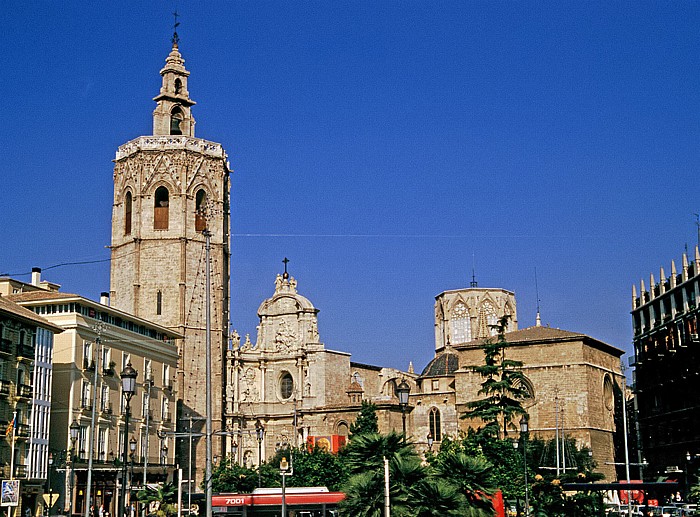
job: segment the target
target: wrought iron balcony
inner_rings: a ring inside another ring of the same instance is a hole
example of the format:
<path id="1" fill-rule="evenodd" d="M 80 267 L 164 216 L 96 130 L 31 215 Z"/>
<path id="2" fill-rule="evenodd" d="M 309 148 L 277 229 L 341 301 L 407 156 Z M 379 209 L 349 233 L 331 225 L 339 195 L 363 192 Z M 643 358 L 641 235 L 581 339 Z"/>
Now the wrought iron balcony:
<path id="1" fill-rule="evenodd" d="M 18 384 L 17 387 L 17 396 L 23 398 L 32 398 L 33 392 L 33 387 L 30 385 L 22 384 Z"/>
<path id="2" fill-rule="evenodd" d="M 7 396 L 11 393 L 10 392 L 11 385 L 10 381 L 4 379 L 0 379 L 0 395 Z"/>

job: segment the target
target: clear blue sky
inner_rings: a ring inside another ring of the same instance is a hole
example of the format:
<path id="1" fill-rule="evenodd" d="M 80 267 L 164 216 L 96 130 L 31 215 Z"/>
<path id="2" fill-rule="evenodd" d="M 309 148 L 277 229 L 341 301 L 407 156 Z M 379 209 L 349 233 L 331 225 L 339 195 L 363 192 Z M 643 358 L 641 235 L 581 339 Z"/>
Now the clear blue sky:
<path id="1" fill-rule="evenodd" d="M 693 213 L 700 211 L 697 176 L 700 146 L 700 2 L 332 1 L 179 1 L 181 49 L 188 69 L 198 136 L 224 144 L 234 169 L 232 196 L 232 316 L 238 332 L 254 334 L 259 303 L 271 294 L 285 255 L 302 292 L 320 309 L 319 332 L 327 347 L 352 352 L 354 360 L 405 368 L 411 359 L 420 370 L 433 355 L 433 304 L 436 293 L 469 285 L 473 256 L 479 285 L 516 291 L 520 328 L 535 324 L 535 272 L 537 268 L 543 323 L 591 335 L 629 351 L 631 285 L 680 259 L 684 246 L 698 242 Z M 112 161 L 118 145 L 151 131 L 151 115 L 170 41 L 174 1 L 13 1 L 3 3 L 0 62 L 2 74 L 0 271 L 28 281 L 30 267 L 108 258 L 112 193 Z M 44 278 L 63 284 L 63 290 L 96 299 L 109 285 L 108 262 L 46 270 Z"/>

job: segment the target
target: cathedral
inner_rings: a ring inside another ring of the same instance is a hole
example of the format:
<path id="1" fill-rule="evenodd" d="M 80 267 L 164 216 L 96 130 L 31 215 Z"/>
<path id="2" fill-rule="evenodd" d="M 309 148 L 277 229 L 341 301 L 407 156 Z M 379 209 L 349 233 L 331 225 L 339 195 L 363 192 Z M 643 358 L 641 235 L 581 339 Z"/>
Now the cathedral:
<path id="1" fill-rule="evenodd" d="M 162 84 L 153 114 L 153 135 L 137 137 L 117 148 L 114 170 L 114 200 L 112 218 L 111 306 L 171 329 L 184 337 L 178 344 L 177 393 L 177 428 L 181 432 L 202 430 L 207 408 L 205 397 L 206 372 L 204 365 L 208 308 L 210 312 L 213 400 L 211 415 L 216 436 L 213 455 L 229 457 L 241 465 L 256 466 L 282 447 L 317 444 L 336 452 L 346 441 L 363 400 L 377 404 L 380 431 L 401 430 L 404 417 L 408 436 L 423 450 L 438 445 L 445 436 L 456 436 L 479 423 L 461 419 L 470 401 L 477 399 L 481 380 L 471 368 L 483 362 L 483 340 L 494 338 L 494 325 L 506 314 L 510 357 L 523 362 L 528 398 L 522 401 L 529 413 L 531 434 L 547 438 L 565 434 L 592 450 L 593 457 L 609 480 L 615 480 L 614 470 L 605 464 L 614 461 L 615 391 L 625 385 L 618 361 L 623 351 L 583 334 L 539 325 L 519 330 L 515 293 L 501 288 L 479 288 L 474 281 L 470 287 L 444 291 L 435 298 L 435 358 L 419 373 L 353 362 L 349 353 L 325 348 L 317 320 L 318 308 L 299 292 L 298 282 L 285 270 L 269 283 L 273 292 L 258 308 L 259 325 L 255 337 L 229 332 L 230 240 L 230 166 L 222 144 L 196 138 L 188 78 L 176 35 L 161 72 Z M 178 463 L 195 465 L 197 485 L 201 481 L 204 462 L 204 439 L 197 439 L 191 457 L 184 439 L 177 450 Z M 399 404 L 397 386 L 410 386 L 409 404 Z M 516 435 L 516 422 L 509 430 Z"/>

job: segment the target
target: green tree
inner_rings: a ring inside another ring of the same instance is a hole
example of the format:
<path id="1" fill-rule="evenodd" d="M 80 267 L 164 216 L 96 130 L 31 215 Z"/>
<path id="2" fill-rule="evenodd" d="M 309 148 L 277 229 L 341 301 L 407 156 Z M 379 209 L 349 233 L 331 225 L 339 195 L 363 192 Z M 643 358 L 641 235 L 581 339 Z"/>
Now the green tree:
<path id="1" fill-rule="evenodd" d="M 333 491 L 338 491 L 347 479 L 348 473 L 344 463 L 338 455 L 317 447 L 311 448 L 304 446 L 296 449 L 285 448 L 280 450 L 261 466 L 261 476 L 264 487 L 276 487 L 281 486 L 281 478 L 279 468 L 280 462 L 284 456 L 293 468 L 293 474 L 286 477 L 286 484 L 291 487 L 312 486 L 324 486 Z"/>
<path id="2" fill-rule="evenodd" d="M 374 433 L 356 434 L 343 450 L 343 457 L 350 476 L 342 488 L 347 497 L 340 506 L 342 515 L 356 517 L 381 517 L 384 506 L 384 458 L 389 459 L 390 483 L 390 499 L 393 515 L 397 517 L 413 515 L 411 490 L 426 477 L 426 473 L 412 443 L 404 441 L 403 435 L 392 432 L 385 435 Z"/>
<path id="3" fill-rule="evenodd" d="M 229 458 L 225 458 L 212 470 L 212 487 L 214 492 L 250 493 L 253 489 L 257 487 L 258 479 L 256 471 L 252 469 L 241 466 L 237 464 Z"/>
<path id="4" fill-rule="evenodd" d="M 152 487 L 148 486 L 138 491 L 135 497 L 138 501 L 146 506 L 148 514 L 159 517 L 169 517 L 177 514 L 177 490 L 173 483 L 167 483 Z"/>
<path id="5" fill-rule="evenodd" d="M 478 393 L 484 397 L 468 404 L 469 410 L 463 414 L 461 418 L 478 418 L 486 424 L 478 432 L 498 438 L 506 437 L 508 424 L 516 417 L 527 413 L 520 402 L 529 395 L 522 370 L 523 362 L 507 359 L 506 353 L 509 346 L 505 336 L 509 315 L 504 315 L 499 321 L 496 327 L 497 333 L 497 339 L 487 339 L 483 345 L 484 355 L 484 364 L 472 367 L 472 371 L 478 373 L 484 380 Z"/>
<path id="6" fill-rule="evenodd" d="M 434 476 L 450 483 L 465 499 L 465 506 L 479 514 L 486 516 L 493 514 L 493 507 L 489 498 L 495 494 L 497 487 L 493 482 L 493 477 L 491 476 L 492 464 L 482 456 L 470 456 L 461 451 L 444 454 L 439 453 L 431 465 Z"/>
<path id="7" fill-rule="evenodd" d="M 351 439 L 356 435 L 371 433 L 378 433 L 378 418 L 376 413 L 377 409 L 377 406 L 369 401 L 362 400 L 360 412 L 355 422 L 350 425 L 350 437 Z"/>

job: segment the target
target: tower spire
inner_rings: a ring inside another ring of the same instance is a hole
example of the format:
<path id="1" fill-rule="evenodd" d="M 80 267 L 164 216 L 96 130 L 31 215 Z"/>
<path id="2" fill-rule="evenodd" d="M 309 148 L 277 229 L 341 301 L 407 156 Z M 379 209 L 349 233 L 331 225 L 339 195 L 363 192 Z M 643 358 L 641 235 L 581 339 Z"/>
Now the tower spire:
<path id="1" fill-rule="evenodd" d="M 470 288 L 474 288 L 478 287 L 478 284 L 476 280 L 475 273 L 475 256 L 473 252 L 472 277 L 472 279 L 470 283 Z"/>
<path id="2" fill-rule="evenodd" d="M 162 79 L 162 85 L 159 93 L 153 100 L 158 103 L 153 113 L 153 132 L 154 136 L 173 135 L 180 135 L 194 137 L 194 130 L 195 122 L 191 112 L 191 107 L 196 103 L 190 98 L 187 86 L 189 74 L 184 65 L 185 61 L 179 51 L 179 37 L 176 29 L 180 24 L 177 20 L 179 16 L 176 10 L 173 14 L 175 21 L 173 27 L 172 48 L 166 59 L 166 63 L 160 72 Z"/>
<path id="3" fill-rule="evenodd" d="M 538 288 L 537 271 L 535 267 L 535 282 L 537 303 L 536 318 L 536 325 L 537 327 L 541 327 L 540 303 Z"/>

